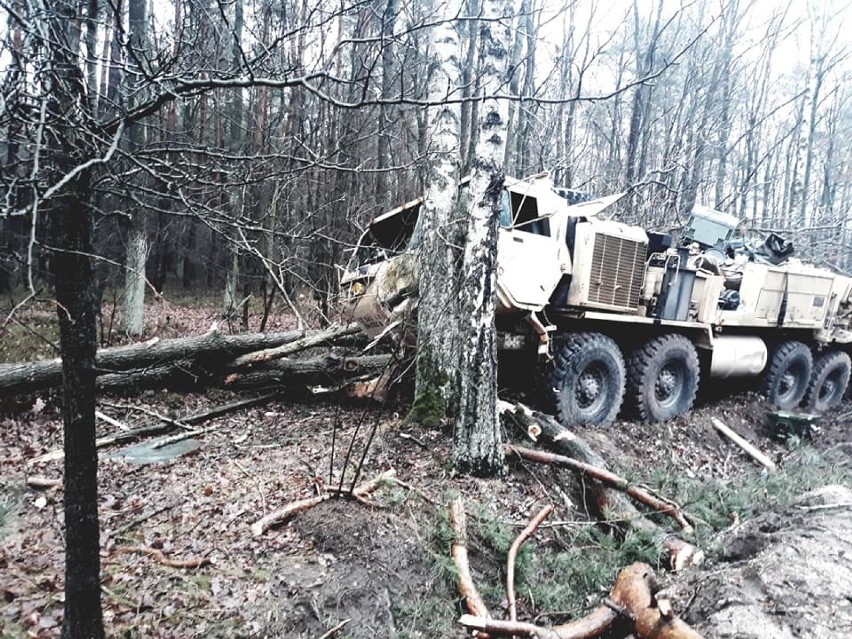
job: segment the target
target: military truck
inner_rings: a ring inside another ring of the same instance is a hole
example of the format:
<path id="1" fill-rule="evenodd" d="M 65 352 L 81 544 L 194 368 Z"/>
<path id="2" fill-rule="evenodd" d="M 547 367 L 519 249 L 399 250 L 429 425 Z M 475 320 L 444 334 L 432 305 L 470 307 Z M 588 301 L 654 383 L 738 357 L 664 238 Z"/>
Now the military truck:
<path id="1" fill-rule="evenodd" d="M 790 410 L 802 406 L 814 413 L 841 403 L 849 383 L 852 340 L 852 278 L 792 258 L 792 246 L 775 235 L 752 247 L 737 237 L 738 218 L 697 205 L 679 234 L 653 233 L 609 218 L 621 194 L 571 204 L 564 190 L 556 189 L 546 174 L 524 179 L 506 179 L 498 235 L 496 287 L 496 321 L 499 348 L 505 355 L 531 354 L 525 361 L 536 370 L 542 402 L 565 424 L 606 425 L 621 412 L 649 423 L 668 420 L 691 409 L 701 379 L 761 376 L 762 393 L 779 409 Z M 379 339 L 391 332 L 412 339 L 417 296 L 420 197 L 376 218 L 363 234 L 341 279 L 344 307 L 371 337 Z"/>

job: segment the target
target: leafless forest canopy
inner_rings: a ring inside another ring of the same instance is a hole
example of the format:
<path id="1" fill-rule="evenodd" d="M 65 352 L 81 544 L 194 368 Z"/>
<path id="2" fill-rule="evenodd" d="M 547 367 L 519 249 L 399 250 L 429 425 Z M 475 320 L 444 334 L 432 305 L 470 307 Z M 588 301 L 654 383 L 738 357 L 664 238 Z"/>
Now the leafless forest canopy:
<path id="1" fill-rule="evenodd" d="M 442 10 L 435 3 L 392 0 L 161 0 L 118 3 L 4 0 L 0 115 L 3 197 L 0 218 L 0 288 L 39 290 L 50 283 L 50 210 L 57 195 L 84 172 L 92 175 L 98 283 L 102 295 L 124 294 L 129 332 L 146 287 L 225 292 L 225 307 L 234 309 L 246 295 L 315 295 L 325 315 L 331 314 L 339 264 L 369 218 L 420 193 L 428 176 L 430 141 L 427 114 L 432 34 Z M 632 2 L 516 0 L 515 12 L 502 18 L 511 28 L 509 70 L 500 94 L 512 98 L 506 172 L 517 177 L 549 170 L 557 184 L 596 194 L 633 189 L 621 218 L 653 228 L 673 227 L 696 202 L 739 215 L 752 229 L 780 231 L 794 237 L 801 256 L 846 269 L 849 265 L 850 145 L 846 143 L 852 112 L 845 10 L 841 3 L 758 2 L 754 0 L 636 0 Z M 461 171 L 471 153 L 479 96 L 477 0 L 456 0 L 463 87 L 449 87 L 444 100 L 461 103 Z M 70 27 L 62 38 L 71 74 L 54 74 L 48 12 L 60 12 Z M 79 84 L 76 101 L 57 101 L 57 81 Z"/>

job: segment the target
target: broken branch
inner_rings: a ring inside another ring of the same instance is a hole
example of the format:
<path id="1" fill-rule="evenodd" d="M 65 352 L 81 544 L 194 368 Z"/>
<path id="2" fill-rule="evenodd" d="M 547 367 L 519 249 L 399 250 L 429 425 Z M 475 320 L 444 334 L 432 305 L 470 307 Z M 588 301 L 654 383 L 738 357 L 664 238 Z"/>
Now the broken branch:
<path id="1" fill-rule="evenodd" d="M 317 496 L 296 501 L 291 503 L 284 507 L 265 516 L 251 525 L 252 534 L 256 537 L 262 535 L 273 526 L 280 524 L 298 513 L 303 512 L 331 498 L 335 493 L 330 491 Z M 395 471 L 391 469 L 360 485 L 352 491 L 352 498 L 360 501 L 380 487 L 383 483 L 394 476 Z"/>
<path id="2" fill-rule="evenodd" d="M 343 326 L 333 326 L 321 332 L 294 340 L 277 347 L 248 353 L 236 358 L 230 362 L 229 367 L 240 367 L 283 357 L 312 347 L 321 345 L 339 338 L 359 333 L 360 329 L 358 325 L 353 323 Z"/>
<path id="3" fill-rule="evenodd" d="M 178 568 L 197 568 L 209 564 L 210 560 L 204 557 L 194 558 L 182 560 L 169 559 L 161 550 L 154 548 L 142 546 L 117 546 L 113 549 L 116 552 L 145 554 L 154 558 L 161 564 L 171 567 Z"/>
<path id="4" fill-rule="evenodd" d="M 694 529 L 676 505 L 653 495 L 646 490 L 631 483 L 626 479 L 612 472 L 575 459 L 551 453 L 505 444 L 504 449 L 508 455 L 512 455 L 537 463 L 562 466 L 591 477 L 623 492 L 637 501 L 646 505 L 660 513 L 668 516 L 678 523 L 684 532 L 691 533 Z"/>
<path id="5" fill-rule="evenodd" d="M 464 614 L 458 621 L 469 628 L 485 631 L 492 635 L 516 635 L 544 639 L 595 639 L 607 630 L 620 616 L 631 620 L 636 639 L 703 639 L 701 635 L 675 616 L 671 610 L 666 608 L 666 616 L 655 603 L 653 592 L 656 587 L 656 578 L 651 567 L 642 563 L 635 563 L 621 571 L 615 581 L 609 597 L 610 604 L 598 606 L 589 615 L 569 623 L 547 628 L 532 624 L 513 621 L 500 621 Z"/>
<path id="6" fill-rule="evenodd" d="M 724 435 L 756 461 L 765 467 L 771 472 L 776 470 L 776 464 L 755 447 L 731 429 L 718 419 L 714 417 L 711 420 L 715 428 Z"/>
<path id="7" fill-rule="evenodd" d="M 450 504 L 449 515 L 449 523 L 455 534 L 451 547 L 451 556 L 454 561 L 458 571 L 458 589 L 467 609 L 473 616 L 486 618 L 490 616 L 484 602 L 473 581 L 468 560 L 466 518 L 462 497 L 458 497 Z"/>
<path id="8" fill-rule="evenodd" d="M 522 544 L 531 536 L 544 520 L 553 510 L 553 505 L 547 505 L 536 515 L 531 519 L 529 523 L 521 532 L 514 541 L 509 550 L 507 557 L 507 566 L 506 587 L 508 602 L 509 619 L 514 622 L 517 618 L 517 613 L 516 598 L 514 586 L 514 577 L 516 556 Z"/>

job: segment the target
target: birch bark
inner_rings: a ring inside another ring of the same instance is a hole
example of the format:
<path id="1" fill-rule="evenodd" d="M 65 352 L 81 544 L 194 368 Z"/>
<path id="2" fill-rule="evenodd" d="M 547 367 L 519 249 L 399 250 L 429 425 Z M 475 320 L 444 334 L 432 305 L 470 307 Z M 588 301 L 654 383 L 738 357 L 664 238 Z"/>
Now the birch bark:
<path id="1" fill-rule="evenodd" d="M 418 345 L 415 401 L 410 418 L 426 425 L 434 425 L 456 406 L 458 385 L 457 276 L 463 230 L 457 220 L 458 186 L 461 155 L 460 148 L 461 106 L 446 100 L 457 95 L 461 75 L 459 61 L 459 37 L 453 22 L 456 10 L 452 3 L 441 3 L 435 7 L 436 26 L 431 44 L 430 72 L 428 84 L 428 98 L 430 102 L 444 102 L 428 111 L 428 135 L 431 157 L 426 183 L 427 189 L 421 212 L 423 223 L 423 239 L 421 249 L 421 273 L 418 315 Z"/>
<path id="2" fill-rule="evenodd" d="M 483 0 L 480 26 L 482 86 L 478 135 L 468 196 L 468 223 L 460 290 L 459 405 L 454 434 L 453 459 L 457 470 L 477 475 L 494 475 L 503 470 L 502 442 L 496 403 L 497 397 L 497 357 L 494 322 L 494 300 L 498 223 L 504 177 L 503 164 L 505 154 L 509 108 L 506 101 L 493 98 L 505 81 L 509 53 L 504 44 L 510 42 L 510 34 L 499 18 L 511 15 L 511 2 L 504 0 Z"/>

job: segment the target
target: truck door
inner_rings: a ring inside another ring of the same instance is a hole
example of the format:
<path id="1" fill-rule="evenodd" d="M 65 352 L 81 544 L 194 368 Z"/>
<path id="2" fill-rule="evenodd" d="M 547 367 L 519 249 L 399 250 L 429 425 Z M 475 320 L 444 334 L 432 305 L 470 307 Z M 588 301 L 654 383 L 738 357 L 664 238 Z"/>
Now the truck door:
<path id="1" fill-rule="evenodd" d="M 498 286 L 518 308 L 537 310 L 544 307 L 562 276 L 560 246 L 556 238 L 556 230 L 551 222 L 551 212 L 544 210 L 535 196 L 512 191 L 504 191 L 503 213 L 498 234 L 498 265 L 497 274 Z"/>

